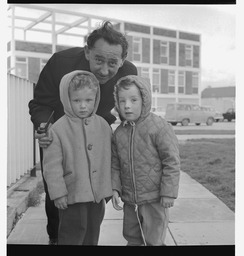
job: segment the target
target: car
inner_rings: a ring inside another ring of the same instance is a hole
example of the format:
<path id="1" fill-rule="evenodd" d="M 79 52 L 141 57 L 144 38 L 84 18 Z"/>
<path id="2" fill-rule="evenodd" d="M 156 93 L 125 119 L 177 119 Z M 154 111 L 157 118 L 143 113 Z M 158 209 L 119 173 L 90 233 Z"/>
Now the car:
<path id="1" fill-rule="evenodd" d="M 205 109 L 209 111 L 214 113 L 213 115 L 215 122 L 223 121 L 223 119 L 224 119 L 222 114 L 213 107 L 211 106 L 202 106 L 202 109 Z"/>
<path id="2" fill-rule="evenodd" d="M 151 112 L 163 118 L 165 117 L 165 111 L 163 110 L 164 109 L 159 107 L 155 108 L 157 107 L 152 107 Z"/>
<path id="3" fill-rule="evenodd" d="M 222 114 L 223 116 L 224 121 L 225 119 L 229 121 L 230 122 L 233 120 L 235 120 L 235 109 L 233 108 L 229 108 L 226 112 Z"/>
<path id="4" fill-rule="evenodd" d="M 215 122 L 223 121 L 224 120 L 223 116 L 219 111 L 215 111 L 215 115 L 214 116 Z"/>
<path id="5" fill-rule="evenodd" d="M 167 121 L 173 125 L 178 125 L 176 124 L 181 123 L 182 126 L 186 126 L 190 123 L 195 123 L 196 125 L 200 125 L 201 123 L 205 123 L 209 126 L 210 126 L 215 122 L 214 115 L 216 114 L 207 107 L 202 107 L 197 104 L 189 103 L 170 103 L 168 104 L 167 104 L 165 117 L 166 121 Z"/>

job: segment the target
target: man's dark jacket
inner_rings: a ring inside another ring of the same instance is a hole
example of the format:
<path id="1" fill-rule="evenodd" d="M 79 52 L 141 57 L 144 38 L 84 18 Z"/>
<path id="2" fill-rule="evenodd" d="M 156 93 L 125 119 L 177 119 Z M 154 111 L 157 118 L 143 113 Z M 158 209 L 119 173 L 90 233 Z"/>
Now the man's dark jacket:
<path id="1" fill-rule="evenodd" d="M 85 57 L 84 48 L 79 47 L 75 47 L 53 54 L 43 69 L 40 75 L 34 91 L 34 98 L 29 103 L 29 111 L 31 118 L 36 130 L 39 127 L 40 123 L 46 122 L 54 109 L 55 113 L 52 122 L 53 123 L 64 115 L 63 105 L 60 100 L 59 91 L 59 85 L 63 76 L 68 73 L 75 70 L 81 70 L 90 71 L 89 63 Z M 116 119 L 110 112 L 114 105 L 114 99 L 113 95 L 114 87 L 119 78 L 128 75 L 137 75 L 137 70 L 134 64 L 126 60 L 113 78 L 106 83 L 100 86 L 101 94 L 100 103 L 96 113 L 101 116 L 111 125 Z"/>

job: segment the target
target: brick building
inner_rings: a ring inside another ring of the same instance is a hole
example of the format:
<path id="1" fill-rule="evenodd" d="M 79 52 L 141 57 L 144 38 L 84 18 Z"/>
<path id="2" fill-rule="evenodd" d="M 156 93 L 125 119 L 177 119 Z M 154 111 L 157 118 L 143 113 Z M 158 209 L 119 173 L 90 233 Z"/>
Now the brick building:
<path id="1" fill-rule="evenodd" d="M 131 23 L 125 21 L 111 20 L 116 28 L 126 34 L 129 44 L 129 51 L 127 59 L 131 61 L 137 66 L 139 75 L 149 78 L 152 86 L 153 102 L 153 106 L 160 110 L 164 110 L 168 102 L 185 102 L 200 103 L 201 95 L 201 67 L 200 62 L 201 42 L 201 38 L 199 34 L 192 33 L 147 25 Z M 53 52 L 65 49 L 73 46 L 62 45 L 58 44 L 56 39 L 54 48 L 54 42 L 48 44 L 13 39 L 8 45 L 8 70 L 15 75 L 26 78 L 33 82 L 37 81 L 40 72 Z M 83 22 L 87 23 L 87 34 L 83 36 L 85 44 L 85 39 L 88 33 L 94 29 L 90 25 L 92 19 L 96 18 L 102 20 L 106 19 L 102 17 L 96 17 L 78 13 L 83 17 Z M 59 22 L 56 23 L 64 26 L 60 30 L 64 35 L 73 26 L 85 28 L 81 18 L 78 22 L 73 22 L 72 25 Z M 58 10 L 50 12 L 48 8 L 43 7 L 42 10 L 47 13 L 46 17 L 59 12 Z M 27 27 L 31 30 L 36 30 L 32 21 L 32 25 Z M 41 22 L 52 23 L 47 19 L 43 18 Z M 74 36 L 82 36 L 78 34 Z M 75 13 L 68 13 L 71 15 Z"/>

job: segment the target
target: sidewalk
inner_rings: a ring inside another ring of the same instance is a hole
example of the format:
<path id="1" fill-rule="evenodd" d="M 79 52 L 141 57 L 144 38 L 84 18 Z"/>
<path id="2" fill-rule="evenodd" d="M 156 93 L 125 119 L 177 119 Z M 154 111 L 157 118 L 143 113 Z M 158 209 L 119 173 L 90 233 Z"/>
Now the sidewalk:
<path id="1" fill-rule="evenodd" d="M 170 209 L 170 221 L 166 238 L 166 245 L 172 246 L 179 245 L 235 245 L 235 214 L 221 201 L 204 187 L 185 173 L 181 172 L 179 196 L 175 201 L 174 207 Z M 46 220 L 44 204 L 44 193 L 42 196 L 41 205 L 34 207 L 29 207 L 10 234 L 7 240 L 7 244 L 28 244 L 43 245 L 48 244 L 48 237 L 46 231 Z M 105 217 L 101 227 L 99 245 L 103 245 L 122 246 L 127 244 L 122 235 L 122 220 L 123 212 L 114 210 L 110 201 L 107 205 Z"/>

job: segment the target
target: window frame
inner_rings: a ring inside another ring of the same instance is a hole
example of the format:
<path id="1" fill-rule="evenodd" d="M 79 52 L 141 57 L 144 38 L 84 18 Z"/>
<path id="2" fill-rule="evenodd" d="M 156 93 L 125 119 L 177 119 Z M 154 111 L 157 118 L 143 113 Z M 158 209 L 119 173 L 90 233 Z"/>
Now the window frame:
<path id="1" fill-rule="evenodd" d="M 133 43 L 132 52 L 132 57 L 133 61 L 138 62 L 142 62 L 142 38 L 138 36 L 133 36 L 132 45 Z M 136 53 L 134 47 L 136 43 L 137 45 L 138 43 L 138 50 Z M 140 60 L 135 60 L 134 55 L 136 54 L 138 55 Z"/>
<path id="2" fill-rule="evenodd" d="M 149 68 L 145 67 L 141 67 L 141 76 L 145 78 L 149 78 L 150 80 L 150 75 Z"/>
<path id="3" fill-rule="evenodd" d="M 155 87 L 159 88 L 157 90 L 158 93 L 160 93 L 160 77 L 161 79 L 160 75 L 161 77 L 160 73 L 160 69 L 154 68 L 153 67 L 152 80 L 152 89 L 155 94 L 156 92 L 156 91 Z M 155 79 L 154 75 L 158 75 L 158 82 L 157 80 L 155 83 Z M 157 82 L 159 83 L 157 84 L 156 82 Z"/>
<path id="4" fill-rule="evenodd" d="M 198 94 L 199 84 L 199 73 L 197 72 L 192 72 L 192 84 L 193 94 Z M 197 81 L 197 83 L 194 82 Z"/>
<path id="5" fill-rule="evenodd" d="M 193 65 L 193 45 L 187 44 L 185 44 L 185 66 L 192 67 Z M 187 61 L 190 61 L 190 64 L 187 63 Z M 190 52 L 189 53 L 189 54 L 186 53 Z"/>
<path id="6" fill-rule="evenodd" d="M 15 75 L 24 79 L 28 79 L 28 57 L 20 56 L 15 56 Z M 25 76 L 20 76 L 18 71 L 17 70 L 17 65 L 20 64 L 25 65 Z M 25 59 L 25 61 L 21 61 L 20 59 Z"/>
<path id="7" fill-rule="evenodd" d="M 170 94 L 175 94 L 176 82 L 176 71 L 174 70 L 168 70 L 168 89 L 169 87 L 168 92 Z M 170 85 L 171 78 L 172 76 L 173 78 L 173 82 L 175 83 L 171 84 Z M 174 88 L 174 89 L 171 93 L 170 88 Z"/>
<path id="8" fill-rule="evenodd" d="M 169 61 L 169 43 L 168 41 L 164 41 L 160 40 L 160 64 L 164 64 L 167 65 Z M 163 53 L 162 48 L 165 47 L 166 49 L 165 53 Z M 162 58 L 166 58 L 166 62 L 162 62 Z"/>
<path id="9" fill-rule="evenodd" d="M 178 74 L 178 94 L 185 94 L 185 71 L 179 71 Z M 183 85 L 180 84 L 181 79 L 179 78 L 182 77 Z M 183 89 L 183 92 L 180 92 L 179 88 L 180 90 L 180 88 Z"/>

